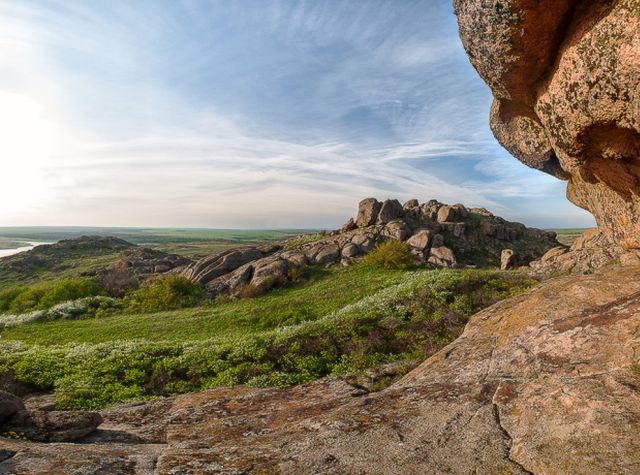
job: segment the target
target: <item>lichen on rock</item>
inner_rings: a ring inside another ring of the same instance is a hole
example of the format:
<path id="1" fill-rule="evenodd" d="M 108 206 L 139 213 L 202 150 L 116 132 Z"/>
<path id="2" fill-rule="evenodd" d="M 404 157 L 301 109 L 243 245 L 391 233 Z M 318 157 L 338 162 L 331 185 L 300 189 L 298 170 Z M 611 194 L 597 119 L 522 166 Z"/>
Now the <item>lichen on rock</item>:
<path id="1" fill-rule="evenodd" d="M 489 2 L 478 0 L 453 0 L 462 40 L 473 65 L 492 90 L 494 97 L 490 123 L 496 138 L 514 156 L 527 165 L 568 181 L 567 196 L 572 202 L 594 214 L 601 232 L 613 243 L 629 250 L 640 250 L 640 94 L 640 3 L 636 0 L 597 0 L 586 2 L 575 0 L 500 0 Z"/>

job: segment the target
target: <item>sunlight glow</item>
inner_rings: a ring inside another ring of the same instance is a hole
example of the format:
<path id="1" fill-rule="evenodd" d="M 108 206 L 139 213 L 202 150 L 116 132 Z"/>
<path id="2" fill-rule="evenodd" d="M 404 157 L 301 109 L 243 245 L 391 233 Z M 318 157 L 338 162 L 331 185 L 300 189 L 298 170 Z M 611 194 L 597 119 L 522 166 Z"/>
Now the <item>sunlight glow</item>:
<path id="1" fill-rule="evenodd" d="M 2 205 L 2 211 L 8 213 L 15 212 L 25 209 L 40 198 L 42 189 L 43 169 L 50 156 L 52 140 L 52 129 L 51 124 L 44 116 L 44 108 L 36 101 L 26 96 L 7 92 L 0 90 L 0 178 L 0 201 Z"/>

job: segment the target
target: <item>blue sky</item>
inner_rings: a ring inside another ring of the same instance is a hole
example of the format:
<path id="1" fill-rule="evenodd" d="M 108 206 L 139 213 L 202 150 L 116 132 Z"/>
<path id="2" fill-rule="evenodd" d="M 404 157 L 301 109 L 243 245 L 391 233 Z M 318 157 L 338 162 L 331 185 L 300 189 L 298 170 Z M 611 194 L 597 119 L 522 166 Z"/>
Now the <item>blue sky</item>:
<path id="1" fill-rule="evenodd" d="M 436 199 L 486 207 L 503 217 L 542 227 L 592 226 L 591 217 L 565 200 L 565 184 L 520 164 L 497 145 L 487 125 L 491 94 L 469 64 L 459 40 L 450 0 L 325 0 L 299 1 L 243 0 L 46 1 L 0 0 L 0 169 L 5 182 L 0 198 L 7 207 L 0 215 L 0 225 L 91 225 L 233 227 L 237 228 L 336 227 L 354 213 L 357 202 L 364 197 Z"/>

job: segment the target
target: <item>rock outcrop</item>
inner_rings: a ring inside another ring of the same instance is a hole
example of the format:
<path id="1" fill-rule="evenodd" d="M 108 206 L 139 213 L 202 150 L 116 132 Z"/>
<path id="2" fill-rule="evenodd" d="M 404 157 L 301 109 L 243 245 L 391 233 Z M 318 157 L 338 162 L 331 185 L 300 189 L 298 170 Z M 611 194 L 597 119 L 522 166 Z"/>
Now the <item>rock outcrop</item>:
<path id="1" fill-rule="evenodd" d="M 479 0 L 453 0 L 462 39 L 473 65 L 491 88 L 495 99 L 491 111 L 491 126 L 499 142 L 523 163 L 568 181 L 567 196 L 571 201 L 594 215 L 602 233 L 614 244 L 628 250 L 640 250 L 640 63 L 640 3 L 636 0 L 597 0 L 586 2 L 575 0 L 498 0 L 490 2 Z"/>
<path id="2" fill-rule="evenodd" d="M 640 265 L 640 259 L 637 254 L 609 241 L 608 237 L 598 229 L 592 229 L 579 236 L 570 248 L 562 247 L 557 247 L 550 250 L 540 259 L 529 263 L 535 273 L 545 275 L 563 273 L 589 273 L 596 269 L 613 265 Z"/>
<path id="3" fill-rule="evenodd" d="M 379 201 L 374 198 L 367 198 L 359 203 L 356 219 L 351 218 L 337 231 L 317 235 L 315 240 L 305 236 L 285 242 L 281 246 L 271 245 L 230 250 L 206 257 L 182 269 L 182 274 L 193 281 L 207 286 L 211 294 L 251 294 L 300 277 L 307 265 L 346 265 L 370 252 L 377 244 L 389 239 L 407 242 L 416 258 L 416 262 L 436 267 L 471 266 L 500 266 L 501 250 L 508 248 L 516 249 L 522 265 L 542 256 L 548 250 L 561 244 L 555 240 L 555 234 L 507 221 L 484 209 L 476 208 L 467 209 L 463 204 L 447 205 L 434 200 L 421 204 L 416 199 L 407 201 L 403 207 L 398 200 Z"/>

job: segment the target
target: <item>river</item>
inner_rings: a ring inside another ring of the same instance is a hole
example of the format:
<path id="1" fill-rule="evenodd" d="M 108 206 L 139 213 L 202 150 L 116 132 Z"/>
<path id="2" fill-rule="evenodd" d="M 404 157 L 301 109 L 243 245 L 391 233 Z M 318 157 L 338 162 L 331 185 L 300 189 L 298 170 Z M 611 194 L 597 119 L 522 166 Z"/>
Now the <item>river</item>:
<path id="1" fill-rule="evenodd" d="M 47 242 L 28 242 L 29 245 L 12 249 L 0 249 L 0 258 L 9 256 L 13 255 L 30 250 L 39 245 L 51 244 Z"/>

